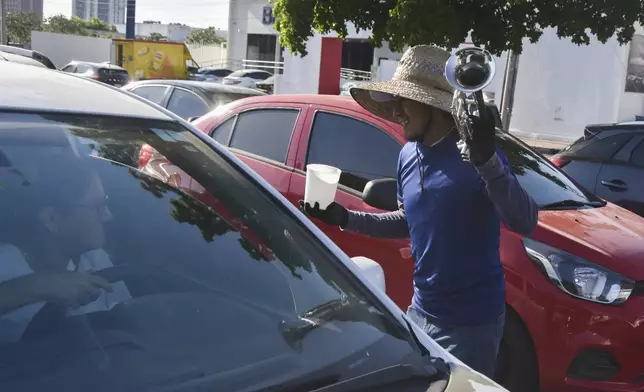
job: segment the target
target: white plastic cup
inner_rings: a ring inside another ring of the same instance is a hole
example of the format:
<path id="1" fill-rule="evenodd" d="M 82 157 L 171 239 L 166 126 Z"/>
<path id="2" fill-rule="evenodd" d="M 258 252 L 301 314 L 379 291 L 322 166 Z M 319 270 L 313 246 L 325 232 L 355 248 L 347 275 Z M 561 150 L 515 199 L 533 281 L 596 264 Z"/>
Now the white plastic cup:
<path id="1" fill-rule="evenodd" d="M 331 166 L 320 164 L 308 164 L 307 169 L 305 191 L 304 201 L 313 207 L 317 201 L 319 208 L 323 210 L 327 208 L 335 199 L 337 188 L 341 174 L 341 170 Z"/>

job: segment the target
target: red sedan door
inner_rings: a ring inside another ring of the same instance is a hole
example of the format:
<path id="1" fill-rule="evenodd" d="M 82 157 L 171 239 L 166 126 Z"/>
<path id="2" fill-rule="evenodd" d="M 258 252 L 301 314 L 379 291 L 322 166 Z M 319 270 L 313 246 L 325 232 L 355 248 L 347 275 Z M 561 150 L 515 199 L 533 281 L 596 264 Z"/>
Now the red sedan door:
<path id="1" fill-rule="evenodd" d="M 349 209 L 368 212 L 383 212 L 368 205 L 362 201 L 362 192 L 367 182 L 374 179 L 387 178 L 396 178 L 398 156 L 403 143 L 402 139 L 389 124 L 349 108 L 320 105 L 312 105 L 307 116 L 298 145 L 295 167 L 287 196 L 292 201 L 303 200 L 306 180 L 306 164 L 313 163 L 327 164 L 342 169 L 342 176 L 335 200 Z M 378 262 L 383 268 L 386 276 L 387 294 L 404 310 L 410 303 L 413 292 L 412 283 L 413 262 L 410 252 L 408 239 L 393 240 L 368 237 L 343 231 L 316 221 L 322 230 L 342 249 L 351 257 L 364 256 Z"/>
<path id="2" fill-rule="evenodd" d="M 281 193 L 285 196 L 288 191 L 296 155 L 296 148 L 292 140 L 298 140 L 307 114 L 308 105 L 294 104 L 273 105 L 269 103 L 251 103 L 237 108 L 225 118 L 221 119 L 217 118 L 212 124 L 195 124 L 221 144 L 230 148 L 237 156 Z"/>

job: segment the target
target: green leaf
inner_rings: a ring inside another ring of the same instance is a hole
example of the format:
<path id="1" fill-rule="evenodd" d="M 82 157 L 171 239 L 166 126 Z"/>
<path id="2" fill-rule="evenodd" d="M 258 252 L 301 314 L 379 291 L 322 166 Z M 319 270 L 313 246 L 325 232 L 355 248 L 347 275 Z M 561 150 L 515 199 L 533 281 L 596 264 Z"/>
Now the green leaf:
<path id="1" fill-rule="evenodd" d="M 591 34 L 603 43 L 615 35 L 620 43 L 628 43 L 635 32 L 633 25 L 644 21 L 644 3 L 640 0 L 460 0 L 272 0 L 276 20 L 275 28 L 280 34 L 280 44 L 295 54 L 306 55 L 306 41 L 316 33 L 336 32 L 340 38 L 347 36 L 347 23 L 352 23 L 358 30 L 371 30 L 371 40 L 377 47 L 384 41 L 388 41 L 391 49 L 401 51 L 408 45 L 432 44 L 450 49 L 457 47 L 466 40 L 469 32 L 474 44 L 482 46 L 497 55 L 506 50 L 521 52 L 524 38 L 536 43 L 545 28 L 554 27 L 561 38 L 569 38 L 576 44 L 589 44 Z"/>

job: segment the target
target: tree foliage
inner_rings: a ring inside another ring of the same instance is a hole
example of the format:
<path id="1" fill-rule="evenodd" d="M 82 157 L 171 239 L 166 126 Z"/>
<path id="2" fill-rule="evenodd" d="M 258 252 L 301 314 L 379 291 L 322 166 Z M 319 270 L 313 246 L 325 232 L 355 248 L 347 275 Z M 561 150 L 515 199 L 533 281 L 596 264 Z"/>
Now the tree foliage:
<path id="1" fill-rule="evenodd" d="M 211 26 L 205 29 L 194 30 L 190 33 L 186 39 L 186 43 L 206 45 L 210 45 L 217 44 L 221 43 L 225 41 L 222 37 L 218 36 L 215 28 Z"/>
<path id="2" fill-rule="evenodd" d="M 152 32 L 147 39 L 153 41 L 163 41 L 167 40 L 167 37 L 157 32 Z"/>
<path id="3" fill-rule="evenodd" d="M 27 44 L 31 42 L 31 32 L 40 30 L 42 23 L 41 19 L 36 13 L 22 12 L 9 12 L 7 15 L 6 26 L 6 30 L 8 38 L 8 41 L 12 43 Z"/>
<path id="4" fill-rule="evenodd" d="M 468 34 L 475 45 L 482 46 L 497 55 L 506 49 L 521 53 L 523 38 L 536 42 L 546 28 L 555 27 L 559 37 L 567 37 L 577 44 L 590 44 L 590 33 L 603 43 L 616 34 L 619 43 L 629 42 L 634 32 L 634 23 L 644 21 L 644 3 L 640 0 L 414 0 L 271 0 L 274 4 L 275 28 L 280 34 L 280 44 L 294 53 L 306 56 L 306 42 L 316 31 L 323 34 L 335 32 L 342 38 L 347 37 L 347 22 L 352 23 L 358 30 L 371 30 L 371 39 L 374 45 L 380 46 L 383 41 L 388 41 L 392 50 L 402 51 L 406 45 L 431 44 L 453 49 L 466 41 Z"/>

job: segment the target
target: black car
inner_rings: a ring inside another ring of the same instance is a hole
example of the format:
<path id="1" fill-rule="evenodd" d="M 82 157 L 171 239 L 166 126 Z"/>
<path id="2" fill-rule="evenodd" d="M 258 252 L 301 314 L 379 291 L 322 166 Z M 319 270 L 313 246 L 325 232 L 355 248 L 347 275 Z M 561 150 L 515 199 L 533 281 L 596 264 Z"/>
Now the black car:
<path id="1" fill-rule="evenodd" d="M 202 81 L 176 80 L 145 80 L 131 83 L 123 88 L 163 107 L 187 120 L 199 117 L 211 111 L 220 106 L 241 98 L 266 94 L 258 90 L 234 86 L 230 86 Z"/>
<path id="2" fill-rule="evenodd" d="M 560 152 L 552 157 L 552 161 L 581 185 L 598 196 L 632 211 L 644 217 L 644 122 L 637 121 L 623 123 L 590 125 L 585 128 L 584 135 Z"/>
<path id="3" fill-rule="evenodd" d="M 113 86 L 120 87 L 125 85 L 130 82 L 131 78 L 127 71 L 123 67 L 108 63 L 98 63 L 78 61 L 72 61 L 61 69 L 61 70 L 65 72 L 77 74 L 81 76 L 93 79 Z"/>

